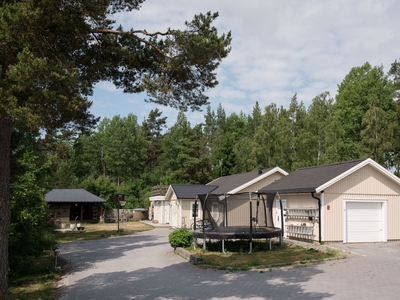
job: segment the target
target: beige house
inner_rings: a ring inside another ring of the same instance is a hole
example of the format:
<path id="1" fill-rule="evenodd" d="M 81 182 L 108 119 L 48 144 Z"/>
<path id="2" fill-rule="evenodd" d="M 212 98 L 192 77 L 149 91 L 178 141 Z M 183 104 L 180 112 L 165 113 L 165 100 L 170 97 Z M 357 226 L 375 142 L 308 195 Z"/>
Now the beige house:
<path id="1" fill-rule="evenodd" d="M 206 185 L 182 185 L 176 184 L 170 185 L 165 195 L 154 196 L 150 198 L 153 214 L 154 221 L 163 224 L 168 224 L 172 227 L 190 227 L 194 220 L 194 214 L 196 214 L 196 218 L 200 219 L 202 215 L 201 204 L 196 202 L 198 195 L 204 194 L 225 195 L 229 197 L 233 195 L 244 195 L 229 200 L 229 206 L 228 216 L 231 221 L 230 225 L 236 225 L 232 223 L 241 222 L 241 216 L 243 216 L 247 223 L 248 215 L 248 196 L 242 193 L 253 192 L 289 174 L 278 167 L 220 177 Z M 220 226 L 223 221 L 223 204 L 215 200 L 210 207 L 210 212 L 214 221 Z"/>
<path id="2" fill-rule="evenodd" d="M 305 238 L 318 241 L 351 243 L 352 242 L 383 242 L 400 240 L 400 179 L 371 159 L 361 159 L 352 161 L 298 169 L 277 181 L 258 190 L 259 194 L 274 199 L 273 212 L 273 220 L 276 227 L 284 228 L 284 236 L 289 237 Z"/>

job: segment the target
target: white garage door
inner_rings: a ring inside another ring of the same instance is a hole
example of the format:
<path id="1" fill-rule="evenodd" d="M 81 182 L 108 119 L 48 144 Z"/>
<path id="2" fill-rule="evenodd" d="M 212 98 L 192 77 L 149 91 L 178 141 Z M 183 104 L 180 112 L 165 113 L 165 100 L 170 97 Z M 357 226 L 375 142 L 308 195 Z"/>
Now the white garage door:
<path id="1" fill-rule="evenodd" d="M 346 208 L 347 216 L 346 218 L 347 222 L 347 242 L 383 242 L 383 227 L 382 206 L 382 202 L 347 202 Z"/>

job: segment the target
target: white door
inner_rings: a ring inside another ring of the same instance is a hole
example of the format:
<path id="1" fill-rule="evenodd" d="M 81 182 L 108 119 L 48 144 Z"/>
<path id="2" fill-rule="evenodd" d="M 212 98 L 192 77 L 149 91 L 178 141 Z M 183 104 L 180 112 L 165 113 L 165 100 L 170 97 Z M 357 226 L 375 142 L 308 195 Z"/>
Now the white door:
<path id="1" fill-rule="evenodd" d="M 157 201 L 155 204 L 154 216 L 154 220 L 156 220 L 161 223 L 162 219 L 161 221 L 161 202 Z"/>
<path id="2" fill-rule="evenodd" d="M 164 221 L 165 219 L 164 223 L 166 224 L 169 224 L 170 222 L 170 202 L 168 201 L 167 200 L 164 204 Z"/>
<path id="3" fill-rule="evenodd" d="M 174 201 L 173 200 L 171 209 L 172 213 L 171 226 L 173 227 L 177 227 L 178 218 L 178 214 L 177 203 Z"/>
<path id="4" fill-rule="evenodd" d="M 278 198 L 276 201 L 276 215 L 274 224 L 276 228 L 281 228 L 281 215 L 282 217 L 281 210 L 280 201 Z M 287 208 L 287 201 L 286 199 L 282 199 L 282 206 L 283 210 L 284 210 Z M 285 229 L 286 224 L 285 218 L 285 216 L 283 219 L 283 224 Z M 286 230 L 285 232 L 285 237 L 286 235 Z M 282 213 L 285 214 L 285 211 Z"/>
<path id="5" fill-rule="evenodd" d="M 383 234 L 383 223 L 382 202 L 347 202 L 346 207 L 346 242 L 380 242 L 384 241 Z"/>

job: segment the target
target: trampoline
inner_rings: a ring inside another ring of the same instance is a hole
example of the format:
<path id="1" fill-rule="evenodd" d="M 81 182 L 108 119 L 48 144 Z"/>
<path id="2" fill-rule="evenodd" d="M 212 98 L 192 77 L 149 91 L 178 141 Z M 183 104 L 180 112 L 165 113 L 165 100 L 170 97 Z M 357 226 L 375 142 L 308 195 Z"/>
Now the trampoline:
<path id="1" fill-rule="evenodd" d="M 212 224 L 211 228 L 202 228 L 198 229 L 195 227 L 193 231 L 195 247 L 197 243 L 197 239 L 203 239 L 203 249 L 206 250 L 206 240 L 218 240 L 222 241 L 222 250 L 225 254 L 225 248 L 224 244 L 225 240 L 231 240 L 242 239 L 249 240 L 250 254 L 252 251 L 252 243 L 253 239 L 266 239 L 271 250 L 271 238 L 279 238 L 282 246 L 282 230 L 273 225 L 272 210 L 273 198 L 266 199 L 255 193 L 244 193 L 231 195 L 226 194 L 222 195 L 208 194 L 197 196 L 195 207 L 197 207 L 197 200 L 200 200 L 202 211 L 202 221 L 206 221 Z M 220 205 L 222 208 L 222 212 L 215 213 L 214 205 Z M 260 214 L 259 208 L 262 202 L 264 214 Z M 196 224 L 196 217 L 197 213 L 194 213 L 194 224 Z M 217 215 L 222 216 L 222 218 L 216 217 Z M 255 209 L 255 215 L 252 214 Z"/>

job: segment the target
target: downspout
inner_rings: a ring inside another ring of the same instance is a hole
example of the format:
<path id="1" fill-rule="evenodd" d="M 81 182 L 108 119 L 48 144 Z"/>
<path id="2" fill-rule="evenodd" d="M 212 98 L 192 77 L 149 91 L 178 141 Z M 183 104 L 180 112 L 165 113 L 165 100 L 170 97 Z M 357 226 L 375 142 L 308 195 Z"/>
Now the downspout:
<path id="1" fill-rule="evenodd" d="M 282 198 L 281 200 L 280 196 L 278 192 L 275 193 L 277 194 L 279 201 L 280 205 L 281 221 L 281 226 L 282 238 L 284 235 L 284 218 L 283 220 L 284 215 L 283 211 Z"/>
<path id="2" fill-rule="evenodd" d="M 311 192 L 311 194 L 312 198 L 316 199 L 318 202 L 318 214 L 319 212 L 318 219 L 319 235 L 319 243 L 323 242 L 322 241 L 322 234 L 321 230 L 322 232 L 321 219 L 321 199 L 315 196 L 314 197 L 314 192 Z"/>
<path id="3" fill-rule="evenodd" d="M 252 250 L 252 234 L 253 224 L 252 217 L 253 219 L 252 214 L 253 216 L 252 209 L 252 199 L 251 192 L 249 192 L 249 196 L 250 212 L 250 233 L 249 231 L 250 235 L 249 237 L 250 241 L 250 249 L 249 254 L 251 254 Z"/>
<path id="4" fill-rule="evenodd" d="M 224 208 L 225 212 L 224 211 L 225 216 L 224 227 L 227 227 L 228 225 L 228 217 L 227 198 L 226 193 L 224 194 L 225 200 L 224 198 L 225 202 Z"/>

